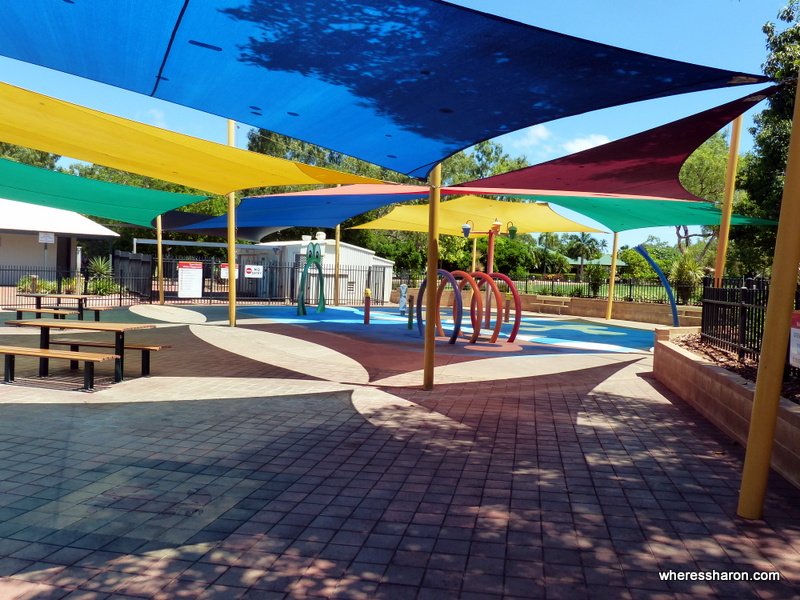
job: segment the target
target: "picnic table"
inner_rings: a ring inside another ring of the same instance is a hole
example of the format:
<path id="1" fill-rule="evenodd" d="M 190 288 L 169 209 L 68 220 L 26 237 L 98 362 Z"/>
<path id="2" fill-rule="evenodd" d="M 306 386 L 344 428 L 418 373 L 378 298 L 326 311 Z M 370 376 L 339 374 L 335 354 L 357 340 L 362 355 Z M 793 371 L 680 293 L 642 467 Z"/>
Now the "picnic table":
<path id="1" fill-rule="evenodd" d="M 56 307 L 60 307 L 62 300 L 68 299 L 77 301 L 76 308 L 78 312 L 78 319 L 83 320 L 84 316 L 84 312 L 87 308 L 87 301 L 90 299 L 100 297 L 96 295 L 85 294 L 50 293 L 18 293 L 17 297 L 26 297 L 35 299 L 35 308 L 39 311 L 43 309 L 42 301 L 48 299 L 52 299 L 56 301 Z M 98 314 L 96 312 L 96 320 Z M 70 306 L 69 309 L 74 308 Z"/>
<path id="2" fill-rule="evenodd" d="M 95 331 L 114 333 L 114 354 L 118 356 L 115 360 L 115 382 L 123 381 L 124 367 L 125 341 L 125 332 L 133 330 L 155 328 L 155 324 L 139 323 L 123 323 L 80 321 L 72 321 L 49 319 L 31 319 L 29 320 L 12 320 L 5 323 L 9 325 L 40 328 L 40 349 L 47 351 L 50 347 L 50 332 L 52 328 Z M 39 376 L 47 376 L 49 371 L 49 358 L 43 355 L 39 360 Z"/>

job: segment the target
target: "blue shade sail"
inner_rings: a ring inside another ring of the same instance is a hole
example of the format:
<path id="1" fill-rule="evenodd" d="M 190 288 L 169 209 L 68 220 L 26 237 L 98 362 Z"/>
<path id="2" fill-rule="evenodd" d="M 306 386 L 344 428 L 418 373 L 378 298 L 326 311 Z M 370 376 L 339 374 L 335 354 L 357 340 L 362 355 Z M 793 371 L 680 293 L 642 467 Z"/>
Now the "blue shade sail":
<path id="1" fill-rule="evenodd" d="M 428 189 L 421 186 L 373 185 L 368 184 L 265 196 L 255 196 L 242 199 L 235 212 L 238 239 L 257 241 L 272 232 L 287 227 L 315 227 L 332 228 L 352 217 L 376 208 L 397 202 L 428 197 Z M 225 235 L 228 218 L 227 214 L 188 223 L 184 213 L 173 212 L 165 216 L 163 223 L 164 228 L 189 233 Z"/>
<path id="2" fill-rule="evenodd" d="M 708 89 L 766 81 L 763 77 L 669 60 L 575 38 L 433 0 L 5 0 L 0 25 L 0 54 L 123 88 L 294 137 L 414 176 L 422 176 L 445 157 L 480 141 L 532 125 L 619 104 Z"/>

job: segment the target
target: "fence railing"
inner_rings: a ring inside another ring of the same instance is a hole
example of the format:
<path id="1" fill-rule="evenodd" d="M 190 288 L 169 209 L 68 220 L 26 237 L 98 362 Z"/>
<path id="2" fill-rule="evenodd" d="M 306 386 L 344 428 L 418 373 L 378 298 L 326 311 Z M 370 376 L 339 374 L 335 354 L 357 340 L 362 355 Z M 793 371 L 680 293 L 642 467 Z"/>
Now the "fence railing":
<path id="1" fill-rule="evenodd" d="M 91 276 L 86 272 L 52 268 L 9 266 L 0 265 L 0 307 L 33 306 L 36 301 L 32 298 L 18 297 L 18 292 L 61 293 L 81 293 L 97 295 L 92 301 L 92 306 L 121 306 L 142 302 L 143 298 L 132 289 L 138 283 L 130 278 L 113 276 L 103 277 Z M 150 302 L 148 297 L 145 301 Z"/>
<path id="2" fill-rule="evenodd" d="M 17 292 L 34 290 L 31 286 L 35 281 L 35 291 L 47 293 L 85 293 L 98 295 L 91 300 L 92 306 L 108 306 L 150 303 L 158 300 L 158 279 L 152 257 L 116 251 L 113 261 L 114 275 L 107 277 L 94 277 L 86 273 L 34 267 L 0 266 L 0 307 L 32 306 L 35 299 L 19 297 Z M 164 260 L 163 278 L 165 300 L 202 303 L 227 302 L 229 281 L 224 275 L 223 262 L 218 259 L 187 257 L 169 257 Z M 249 278 L 245 276 L 245 265 L 240 263 L 237 284 L 237 300 L 280 304 L 297 303 L 305 263 L 299 260 L 296 264 L 263 264 L 263 277 Z M 363 304 L 365 288 L 372 290 L 372 303 L 379 306 L 385 302 L 385 289 L 389 284 L 386 267 L 342 265 L 340 269 L 338 281 L 339 300 L 341 304 L 356 305 Z M 202 264 L 202 291 L 198 298 L 179 298 L 179 263 L 186 260 Z M 327 305 L 333 305 L 336 284 L 333 265 L 324 265 L 321 273 Z M 320 275 L 314 267 L 307 274 L 305 296 L 307 303 L 316 303 L 318 299 Z"/>
<path id="3" fill-rule="evenodd" d="M 709 278 L 704 283 L 701 328 L 701 338 L 703 342 L 731 353 L 735 353 L 740 360 L 749 359 L 757 362 L 760 356 L 765 317 L 770 285 L 767 279 L 745 279 L 727 278 L 721 282 L 724 287 L 715 287 Z M 794 378 L 800 377 L 800 369 L 789 366 L 787 355 L 786 376 Z M 795 295 L 795 309 L 800 308 L 800 288 Z"/>
<path id="4" fill-rule="evenodd" d="M 530 274 L 526 279 L 515 279 L 515 285 L 520 293 L 555 296 L 594 298 L 607 299 L 609 294 L 609 285 L 608 280 L 596 282 L 588 281 L 578 282 L 554 277 L 545 279 Z M 651 303 L 669 303 L 668 293 L 658 279 L 620 279 L 615 282 L 614 301 L 644 302 Z M 702 300 L 702 284 L 690 286 L 672 286 L 677 303 L 687 305 L 699 305 Z M 393 288 L 397 288 L 401 283 L 412 287 L 418 287 L 424 278 L 424 274 L 405 272 L 396 273 L 393 279 Z"/>

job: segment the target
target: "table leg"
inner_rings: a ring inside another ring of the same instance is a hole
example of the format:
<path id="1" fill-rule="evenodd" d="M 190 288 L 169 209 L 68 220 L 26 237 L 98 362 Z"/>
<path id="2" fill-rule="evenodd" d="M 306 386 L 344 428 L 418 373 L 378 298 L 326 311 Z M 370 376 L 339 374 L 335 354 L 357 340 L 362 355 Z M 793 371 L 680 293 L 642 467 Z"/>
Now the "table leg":
<path id="1" fill-rule="evenodd" d="M 49 344 L 50 332 L 48 327 L 42 327 L 40 335 L 40 349 L 49 349 Z M 46 358 L 40 358 L 39 363 L 39 376 L 46 377 L 49 372 L 49 360 Z"/>
<path id="2" fill-rule="evenodd" d="M 120 382 L 123 380 L 124 368 L 124 332 L 116 332 L 115 337 L 115 353 L 119 358 L 115 359 L 115 382 Z"/>
<path id="3" fill-rule="evenodd" d="M 77 308 L 79 313 L 78 319 L 80 320 L 84 320 L 85 299 L 81 298 L 77 299 L 78 304 Z"/>

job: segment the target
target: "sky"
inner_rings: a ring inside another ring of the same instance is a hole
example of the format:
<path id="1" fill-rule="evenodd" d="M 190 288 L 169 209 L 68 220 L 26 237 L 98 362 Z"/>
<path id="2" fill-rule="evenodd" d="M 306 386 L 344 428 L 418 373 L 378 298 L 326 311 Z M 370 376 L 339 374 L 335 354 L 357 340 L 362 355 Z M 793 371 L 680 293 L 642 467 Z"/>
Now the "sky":
<path id="1" fill-rule="evenodd" d="M 629 0 L 456 0 L 455 4 L 566 34 L 641 52 L 712 67 L 759 74 L 766 58 L 765 37 L 761 29 L 765 22 L 777 22 L 777 14 L 786 5 L 787 0 Z M 509 134 L 496 139 L 511 156 L 525 155 L 532 165 L 634 134 L 702 111 L 746 95 L 760 86 L 742 86 L 736 88 L 688 94 L 607 109 L 544 124 Z M 43 68 L 0 57 L 0 78 L 3 82 L 133 120 L 220 143 L 227 143 L 226 119 Z M 653 234 L 672 244 L 676 241 L 673 227 L 634 230 L 620 233 L 620 245 L 635 246 Z M 746 114 L 740 152 L 752 148 L 752 139 L 747 130 L 752 124 L 752 115 L 764 107 L 760 106 Z M 236 146 L 246 148 L 248 126 L 240 123 L 237 127 Z M 593 224 L 584 217 L 554 206 L 558 212 L 583 223 Z M 611 235 L 597 235 L 604 240 L 611 246 Z"/>

